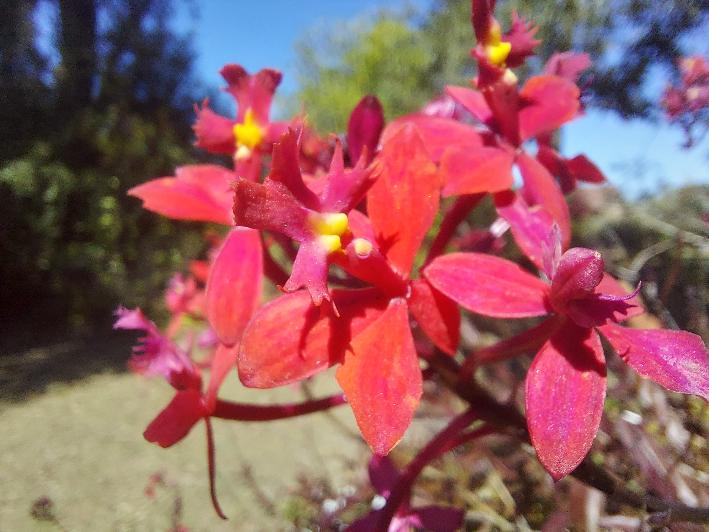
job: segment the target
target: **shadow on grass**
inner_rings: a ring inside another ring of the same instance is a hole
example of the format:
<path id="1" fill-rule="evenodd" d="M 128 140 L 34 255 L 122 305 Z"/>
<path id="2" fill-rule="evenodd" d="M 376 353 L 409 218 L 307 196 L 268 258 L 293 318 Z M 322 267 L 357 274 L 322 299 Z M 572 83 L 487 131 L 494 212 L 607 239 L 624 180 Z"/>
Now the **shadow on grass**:
<path id="1" fill-rule="evenodd" d="M 32 347 L 26 347 L 27 342 L 11 342 L 4 338 L 0 350 L 0 401 L 17 402 L 25 400 L 31 395 L 45 392 L 50 385 L 57 383 L 71 383 L 99 373 L 126 371 L 126 363 L 130 355 L 131 347 L 135 340 L 135 335 L 106 331 L 105 334 L 82 338 L 74 338 L 62 340 L 48 338 L 34 342 Z"/>

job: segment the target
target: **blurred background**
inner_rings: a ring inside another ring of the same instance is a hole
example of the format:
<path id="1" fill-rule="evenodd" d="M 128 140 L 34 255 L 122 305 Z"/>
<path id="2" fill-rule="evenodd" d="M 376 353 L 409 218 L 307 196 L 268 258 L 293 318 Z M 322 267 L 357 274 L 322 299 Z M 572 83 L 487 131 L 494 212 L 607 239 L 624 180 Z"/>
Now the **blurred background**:
<path id="1" fill-rule="evenodd" d="M 270 66 L 285 72 L 274 111 L 282 119 L 304 110 L 319 133 L 343 132 L 349 111 L 366 92 L 380 97 L 388 119 L 417 109 L 449 84 L 465 85 L 476 73 L 468 52 L 473 44 L 468 0 L 375 0 L 299 1 L 244 2 L 182 0 L 4 0 L 0 32 L 0 417 L 5 435 L 0 440 L 0 530 L 168 530 L 183 522 L 192 530 L 281 528 L 331 526 L 314 518 L 327 502 L 358 498 L 364 481 L 348 461 L 365 456 L 347 411 L 263 427 L 219 425 L 220 483 L 227 513 L 241 516 L 240 526 L 218 524 L 208 503 L 201 436 L 194 435 L 166 453 L 142 441 L 141 430 L 170 395 L 168 388 L 123 374 L 133 338 L 111 332 L 112 312 L 120 304 L 144 307 L 159 323 L 164 314 L 162 292 L 172 272 L 186 269 L 188 260 L 204 250 L 205 225 L 174 222 L 143 210 L 126 189 L 151 178 L 173 174 L 175 166 L 212 159 L 192 146 L 193 105 L 207 97 L 222 114 L 233 114 L 233 104 L 220 90 L 219 70 L 224 63 L 239 62 L 251 71 Z M 539 24 L 539 56 L 521 76 L 537 73 L 553 51 L 588 51 L 595 64 L 582 80 L 586 115 L 564 129 L 558 141 L 565 156 L 586 153 L 608 177 L 609 186 L 578 189 L 570 199 L 575 219 L 575 244 L 601 249 L 612 272 L 631 284 L 644 280 L 643 295 L 656 323 L 709 335 L 707 312 L 709 277 L 709 141 L 706 120 L 690 131 L 666 118 L 660 104 L 665 87 L 678 81 L 677 59 L 690 55 L 709 56 L 709 3 L 704 0 L 500 0 L 497 16 L 507 28 L 513 10 Z M 671 397 L 618 371 L 624 406 L 610 402 L 609 420 L 622 424 L 602 446 L 621 449 L 646 436 L 657 460 L 642 459 L 626 475 L 641 482 L 649 475 L 671 496 L 700 501 L 707 496 L 691 482 L 707 481 L 706 407 L 686 398 Z M 554 490 L 536 469 L 508 489 L 500 486 L 499 456 L 481 456 L 468 454 L 496 466 L 476 467 L 476 481 L 465 478 L 467 508 L 486 516 L 492 528 L 539 527 L 579 493 L 575 486 Z M 652 464 L 675 467 L 678 455 L 695 481 L 663 480 Z M 641 426 L 622 417 L 629 403 L 647 422 Z M 651 425 L 676 427 L 674 440 L 652 432 Z M 226 391 L 234 397 L 251 396 L 232 381 Z M 265 401 L 286 397 L 281 390 L 254 398 Z M 532 486 L 539 494 L 535 501 L 519 499 Z M 149 498 L 143 491 L 151 479 L 159 494 Z M 455 497 L 431 487 L 430 497 Z M 280 441 L 286 436 L 290 442 L 284 454 Z M 332 384 L 315 382 L 318 393 Z M 440 408 L 453 408 L 450 398 Z"/>

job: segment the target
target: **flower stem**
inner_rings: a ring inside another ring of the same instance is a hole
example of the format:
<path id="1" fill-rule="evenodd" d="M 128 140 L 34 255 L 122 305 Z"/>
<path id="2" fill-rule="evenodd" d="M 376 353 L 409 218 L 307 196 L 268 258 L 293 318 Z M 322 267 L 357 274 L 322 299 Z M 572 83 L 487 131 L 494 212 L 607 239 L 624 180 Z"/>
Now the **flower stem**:
<path id="1" fill-rule="evenodd" d="M 443 218 L 439 231 L 431 245 L 424 264 L 428 264 L 435 258 L 440 255 L 453 237 L 458 226 L 478 204 L 486 194 L 479 193 L 465 195 L 458 197 Z"/>
<path id="2" fill-rule="evenodd" d="M 212 417 L 242 421 L 268 421 L 301 416 L 335 407 L 347 403 L 343 394 L 337 394 L 320 399 L 298 403 L 275 405 L 260 405 L 230 402 L 218 399 Z"/>
<path id="3" fill-rule="evenodd" d="M 409 499 L 413 483 L 425 466 L 438 457 L 444 452 L 451 449 L 451 442 L 469 425 L 479 417 L 474 407 L 469 409 L 457 416 L 423 448 L 413 460 L 406 466 L 390 494 L 384 507 L 379 515 L 377 522 L 376 531 L 386 532 L 398 508 Z"/>

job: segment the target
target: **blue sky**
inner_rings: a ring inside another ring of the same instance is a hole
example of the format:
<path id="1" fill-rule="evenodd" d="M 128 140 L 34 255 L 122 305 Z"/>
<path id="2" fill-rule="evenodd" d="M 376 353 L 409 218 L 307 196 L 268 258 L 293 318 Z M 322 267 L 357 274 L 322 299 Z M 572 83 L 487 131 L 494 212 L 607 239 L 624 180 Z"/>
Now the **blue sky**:
<path id="1" fill-rule="evenodd" d="M 194 0 L 198 15 L 189 10 L 189 2 L 180 4 L 175 23 L 177 31 L 193 33 L 197 75 L 209 86 L 218 87 L 224 84 L 218 72 L 222 65 L 232 62 L 239 62 L 252 72 L 267 66 L 282 70 L 285 78 L 279 90 L 283 93 L 292 93 L 296 88 L 294 43 L 314 27 L 335 27 L 343 20 L 372 13 L 382 8 L 398 8 L 407 0 L 263 0 L 259 2 L 240 0 Z M 691 150 L 681 148 L 684 139 L 682 131 L 665 123 L 649 124 L 643 121 L 624 122 L 611 113 L 591 111 L 565 128 L 562 148 L 566 156 L 584 152 L 603 170 L 611 182 L 630 198 L 655 191 L 661 186 L 679 186 L 691 183 L 709 184 L 709 135 L 702 143 Z M 424 9 L 431 4 L 431 0 L 408 0 L 407 4 Z M 47 17 L 37 17 L 47 33 Z M 658 79 L 652 86 L 661 87 L 665 84 Z"/>
<path id="2" fill-rule="evenodd" d="M 280 89 L 285 93 L 295 91 L 295 61 L 294 42 L 316 26 L 336 26 L 342 20 L 370 13 L 384 7 L 395 7 L 404 3 L 398 0 L 267 0 L 260 2 L 211 0 L 198 3 L 199 17 L 193 20 L 185 10 L 179 13 L 177 29 L 194 32 L 198 74 L 210 85 L 220 86 L 222 82 L 217 72 L 224 63 L 239 62 L 252 71 L 267 66 L 283 70 L 285 79 Z M 678 186 L 691 183 L 709 183 L 709 139 L 691 150 L 682 149 L 683 133 L 677 128 L 664 124 L 649 124 L 642 121 L 623 121 L 611 113 L 592 111 L 564 129 L 563 152 L 569 156 L 583 152 L 598 164 L 612 183 L 630 197 L 653 192 L 660 186 Z M 427 7 L 431 0 L 408 2 L 418 7 Z"/>

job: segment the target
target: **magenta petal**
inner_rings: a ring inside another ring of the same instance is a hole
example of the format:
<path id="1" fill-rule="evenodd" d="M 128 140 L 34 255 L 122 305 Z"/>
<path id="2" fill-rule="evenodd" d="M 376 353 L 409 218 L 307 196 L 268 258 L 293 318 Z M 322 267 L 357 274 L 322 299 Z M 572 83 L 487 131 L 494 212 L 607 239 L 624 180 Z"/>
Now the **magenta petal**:
<path id="1" fill-rule="evenodd" d="M 208 320 L 223 344 L 232 345 L 238 342 L 244 329 L 258 305 L 261 295 L 261 286 L 263 269 L 262 248 L 259 233 L 252 229 L 239 227 L 232 229 L 225 239 L 211 267 L 206 290 Z"/>
<path id="2" fill-rule="evenodd" d="M 228 84 L 227 91 L 236 99 L 238 106 L 237 121 L 242 122 L 247 109 L 251 107 L 257 120 L 261 123 L 267 123 L 272 97 L 282 78 L 282 74 L 278 71 L 271 69 L 263 69 L 253 75 L 248 74 L 242 66 L 234 64 L 227 64 L 219 72 Z"/>
<path id="3" fill-rule="evenodd" d="M 388 300 L 372 289 L 360 290 L 333 290 L 333 302 L 341 316 L 335 317 L 329 308 L 318 308 L 312 305 L 311 296 L 305 291 L 286 294 L 260 307 L 244 333 L 237 362 L 240 379 L 245 386 L 257 388 L 269 388 L 299 381 L 342 361 L 351 339 L 376 319 L 386 307 Z"/>
<path id="4" fill-rule="evenodd" d="M 321 212 L 348 212 L 361 202 L 368 189 L 373 183 L 370 172 L 365 168 L 364 159 L 358 160 L 354 168 L 346 170 L 343 163 L 342 145 L 337 141 L 329 172 L 324 179 L 324 189 L 321 195 Z"/>
<path id="5" fill-rule="evenodd" d="M 382 135 L 382 144 L 386 143 L 397 134 L 401 128 L 408 124 L 415 125 L 428 153 L 434 162 L 439 162 L 446 150 L 452 145 L 469 148 L 474 148 L 483 146 L 482 136 L 471 126 L 453 119 L 430 116 L 422 114 L 413 114 L 403 116 L 387 125 Z"/>
<path id="6" fill-rule="evenodd" d="M 200 419 L 206 415 L 201 393 L 197 390 L 185 390 L 178 392 L 165 409 L 161 411 L 158 415 L 148 426 L 143 434 L 146 440 L 159 445 L 164 448 L 169 447 L 183 439 Z"/>
<path id="7" fill-rule="evenodd" d="M 197 117 L 193 127 L 195 133 L 196 139 L 195 145 L 211 153 L 233 155 L 236 149 L 236 140 L 234 134 L 234 121 L 213 112 L 208 105 L 208 100 L 205 100 L 200 109 L 195 103 L 195 110 Z"/>
<path id="8" fill-rule="evenodd" d="M 571 233 L 569 209 L 561 189 L 547 169 L 535 159 L 523 152 L 517 156 L 517 163 L 524 182 L 523 194 L 528 203 L 532 205 L 541 205 L 559 226 L 562 237 L 562 248 L 568 248 Z"/>
<path id="9" fill-rule="evenodd" d="M 204 401 L 206 410 L 211 416 L 216 406 L 218 392 L 228 372 L 235 368 L 239 345 L 227 346 L 223 344 L 219 344 L 213 355 L 210 368 L 210 378 Z"/>
<path id="10" fill-rule="evenodd" d="M 441 159 L 440 170 L 443 186 L 442 195 L 446 197 L 456 195 L 492 192 L 497 192 L 510 189 L 513 183 L 512 167 L 513 163 L 513 156 L 507 151 L 499 148 L 489 147 L 472 148 L 455 146 L 446 150 Z"/>
<path id="11" fill-rule="evenodd" d="M 352 112 L 348 121 L 347 134 L 347 146 L 350 160 L 352 164 L 359 160 L 364 148 L 366 149 L 367 157 L 367 162 L 371 161 L 375 153 L 384 124 L 384 116 L 381 104 L 375 95 L 367 95 L 361 99 Z"/>
<path id="12" fill-rule="evenodd" d="M 517 264 L 497 257 L 474 253 L 453 253 L 436 258 L 424 270 L 424 275 L 435 288 L 470 311 L 489 316 L 513 318 L 530 317 L 546 315 L 549 311 L 547 300 L 548 286 L 542 281 L 521 268 Z"/>
<path id="13" fill-rule="evenodd" d="M 606 181 L 604 174 L 599 170 L 597 166 L 584 155 L 578 155 L 566 161 L 566 167 L 568 171 L 575 179 L 593 183 L 601 183 Z"/>
<path id="14" fill-rule="evenodd" d="M 554 479 L 558 480 L 574 470 L 590 450 L 601 420 L 606 389 L 606 370 L 601 343 L 595 331 L 569 323 L 552 336 L 535 357 L 526 379 L 525 404 L 531 440 L 541 463 Z"/>
<path id="15" fill-rule="evenodd" d="M 523 141 L 554 130 L 576 117 L 579 107 L 579 100 L 580 92 L 577 86 L 572 82 L 560 77 L 547 75 L 530 77 L 520 91 L 520 98 L 521 108 L 519 112 L 520 134 Z"/>
<path id="16" fill-rule="evenodd" d="M 569 51 L 569 52 L 556 53 L 551 56 L 544 68 L 544 74 L 553 75 L 564 78 L 572 82 L 577 82 L 581 74 L 591 66 L 591 60 L 589 55 L 585 53 L 577 53 Z"/>
<path id="17" fill-rule="evenodd" d="M 307 222 L 309 211 L 303 207 L 282 183 L 267 181 L 263 184 L 256 183 L 243 179 L 237 179 L 234 185 L 234 200 L 233 207 L 234 221 L 236 225 L 262 230 L 268 230 L 284 234 L 297 241 L 302 242 L 311 237 L 312 231 Z"/>
<path id="18" fill-rule="evenodd" d="M 421 328 L 439 349 L 452 356 L 456 353 L 460 336 L 460 311 L 456 303 L 437 290 L 425 279 L 416 279 L 410 283 L 411 291 L 409 302 L 409 310 Z"/>
<path id="19" fill-rule="evenodd" d="M 670 390 L 681 393 L 698 395 L 709 401 L 709 354 L 700 336 L 684 331 L 673 331 L 661 329 L 644 330 L 627 328 L 613 324 L 609 324 L 599 328 L 621 358 L 640 375 L 650 379 Z"/>
<path id="20" fill-rule="evenodd" d="M 176 177 L 166 177 L 152 180 L 130 189 L 127 193 L 142 200 L 144 208 L 170 218 L 183 220 L 211 222 L 232 226 L 232 218 L 229 211 L 230 195 L 230 184 L 235 175 L 228 170 L 214 165 L 194 165 L 177 168 Z"/>
<path id="21" fill-rule="evenodd" d="M 301 244 L 293 264 L 291 276 L 283 287 L 284 292 L 293 292 L 305 287 L 311 295 L 313 303 L 318 306 L 325 300 L 331 300 L 327 286 L 328 264 L 328 250 L 316 240 L 307 240 Z"/>
<path id="22" fill-rule="evenodd" d="M 545 270 L 544 257 L 544 243 L 548 241 L 552 229 L 553 221 L 547 211 L 538 206 L 530 208 L 518 194 L 511 191 L 506 191 L 495 194 L 494 201 L 497 212 L 503 219 L 509 223 L 513 238 L 523 253 L 541 270 Z"/>
<path id="23" fill-rule="evenodd" d="M 482 93 L 478 91 L 469 88 L 449 85 L 445 87 L 446 93 L 482 123 L 488 125 L 492 124 L 493 118 L 492 112 L 487 103 Z"/>
<path id="24" fill-rule="evenodd" d="M 300 138 L 300 132 L 289 128 L 273 146 L 271 170 L 268 176 L 268 181 L 282 183 L 300 203 L 306 207 L 315 210 L 320 210 L 320 202 L 318 198 L 304 183 L 299 165 Z"/>

